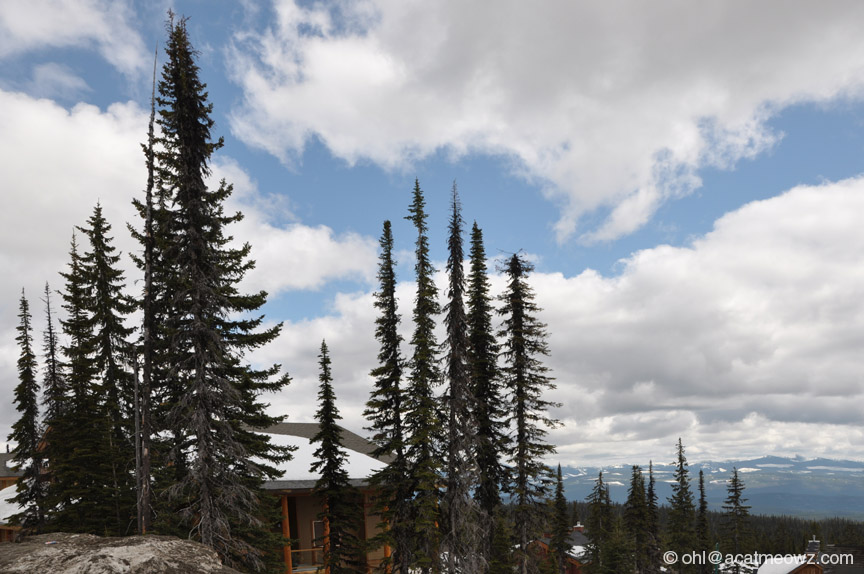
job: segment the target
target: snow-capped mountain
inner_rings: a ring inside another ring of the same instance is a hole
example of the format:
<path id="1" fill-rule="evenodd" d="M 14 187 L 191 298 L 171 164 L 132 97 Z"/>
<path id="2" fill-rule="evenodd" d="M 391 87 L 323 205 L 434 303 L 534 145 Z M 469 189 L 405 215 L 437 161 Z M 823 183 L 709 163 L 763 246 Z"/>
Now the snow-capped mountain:
<path id="1" fill-rule="evenodd" d="M 752 507 L 751 512 L 761 514 L 780 514 L 811 517 L 840 516 L 864 520 L 864 462 L 843 460 L 791 458 L 768 456 L 749 460 L 693 463 L 689 466 L 693 492 L 697 492 L 698 473 L 701 468 L 705 475 L 706 493 L 710 508 L 719 511 L 726 496 L 726 482 L 735 466 L 745 485 L 745 495 Z M 604 482 L 610 485 L 610 495 L 615 502 L 624 502 L 630 482 L 631 465 L 615 465 L 600 467 L 562 467 L 566 494 L 570 500 L 584 500 L 591 490 L 599 472 L 603 470 Z M 658 495 L 662 504 L 670 494 L 675 466 L 673 462 L 654 462 L 654 472 Z M 647 464 L 642 467 L 647 479 Z"/>

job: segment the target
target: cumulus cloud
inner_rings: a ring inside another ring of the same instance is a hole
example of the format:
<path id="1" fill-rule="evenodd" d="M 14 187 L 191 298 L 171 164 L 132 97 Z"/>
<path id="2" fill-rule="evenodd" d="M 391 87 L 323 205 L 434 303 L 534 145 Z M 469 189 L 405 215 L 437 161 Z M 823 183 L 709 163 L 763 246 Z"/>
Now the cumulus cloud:
<path id="1" fill-rule="evenodd" d="M 26 90 L 30 95 L 41 98 L 50 98 L 73 99 L 85 92 L 90 92 L 91 89 L 83 78 L 77 75 L 67 66 L 55 63 L 45 63 L 34 67 L 31 80 L 27 85 Z"/>
<path id="2" fill-rule="evenodd" d="M 97 49 L 101 56 L 124 74 L 140 73 L 146 69 L 148 57 L 142 39 L 134 27 L 134 16 L 132 6 L 128 1 L 102 0 L 36 0 L 24 2 L 5 2 L 0 5 L 0 60 L 29 51 L 50 48 L 84 47 Z"/>
<path id="3" fill-rule="evenodd" d="M 42 305 L 39 301 L 46 280 L 56 290 L 63 286 L 58 273 L 67 265 L 69 244 L 75 225 L 83 225 L 98 201 L 113 229 L 114 245 L 125 254 L 141 250 L 126 230 L 126 222 L 140 225 L 130 200 L 142 196 L 146 178 L 144 157 L 139 144 L 145 139 L 149 112 L 132 103 L 116 103 L 105 109 L 82 103 L 67 109 L 52 101 L 0 90 L 0 171 L 3 175 L 3 208 L 0 212 L 0 333 L 0 391 L 11 397 L 16 381 L 15 317 L 21 288 L 26 288 L 35 317 L 37 341 L 41 327 Z M 214 177 L 236 182 L 235 193 L 226 209 L 244 211 L 245 219 L 230 230 L 238 241 L 249 242 L 258 265 L 247 277 L 243 288 L 277 293 L 293 289 L 315 289 L 334 279 L 372 280 L 375 270 L 375 241 L 352 233 L 337 234 L 325 226 L 308 226 L 296 221 L 287 226 L 276 223 L 273 217 L 285 202 L 260 191 L 252 178 L 232 159 L 223 155 L 214 165 Z M 5 436 L 9 426 L 17 418 L 10 400 L 0 405 L 0 435 Z M 133 283 L 140 275 L 128 257 L 123 259 L 129 291 L 139 291 Z"/>
<path id="4" fill-rule="evenodd" d="M 290 208 L 290 199 L 283 195 L 264 193 L 236 161 L 230 158 L 216 160 L 210 185 L 223 178 L 234 185 L 234 191 L 228 203 L 228 209 L 241 210 L 245 216 L 231 231 L 235 238 L 251 244 L 256 265 L 245 277 L 243 287 L 252 290 L 265 290 L 272 295 L 294 289 L 318 289 L 330 280 L 349 278 L 371 283 L 375 275 L 377 241 L 372 238 L 351 232 L 337 234 L 326 225 L 308 226 L 297 221 Z M 286 219 L 292 222 L 286 225 L 277 222 Z"/>
<path id="5" fill-rule="evenodd" d="M 531 280 L 549 328 L 551 352 L 548 362 L 558 386 L 549 397 L 564 404 L 553 413 L 566 424 L 549 435 L 559 447 L 559 458 L 565 462 L 666 460 L 680 435 L 694 460 L 765 454 L 864 457 L 861 405 L 864 394 L 859 355 L 864 342 L 864 242 L 857 214 L 864 212 L 864 177 L 816 187 L 798 187 L 772 199 L 750 203 L 716 221 L 713 230 L 686 247 L 661 246 L 637 252 L 624 261 L 620 275 L 607 278 L 590 269 L 572 278 L 556 273 L 536 273 Z M 312 420 L 317 382 L 316 348 L 326 337 L 333 361 L 336 384 L 348 427 L 363 428 L 362 406 L 372 385 L 367 373 L 374 365 L 377 346 L 372 336 L 375 316 L 369 292 L 337 297 L 332 315 L 287 325 L 279 341 L 259 356 L 284 365 L 295 377 L 294 388 L 273 400 L 274 410 L 298 420 Z M 399 283 L 404 337 L 409 339 L 412 284 Z M 503 278 L 494 276 L 494 291 L 503 290 Z"/>
<path id="6" fill-rule="evenodd" d="M 729 167 L 772 146 L 778 137 L 765 123 L 775 112 L 791 104 L 859 95 L 864 71 L 864 50 L 856 24 L 864 14 L 864 5 L 853 1 L 834 2 L 815 11 L 808 2 L 726 2 L 708 7 L 697 3 L 565 2 L 404 2 L 397 0 L 335 1 L 301 5 L 293 0 L 275 0 L 265 28 L 239 32 L 229 53 L 233 75 L 244 91 L 244 101 L 232 114 L 232 131 L 249 144 L 265 149 L 288 163 L 296 160 L 311 137 L 320 138 L 335 155 L 353 163 L 363 157 L 388 168 L 399 168 L 442 149 L 456 157 L 471 151 L 513 157 L 515 170 L 542 186 L 563 208 L 554 229 L 562 240 L 576 233 L 584 241 L 607 241 L 631 232 L 647 222 L 661 203 L 687 194 L 700 185 L 698 169 L 707 165 Z M 596 228 L 583 227 L 585 215 L 597 211 L 608 214 Z"/>

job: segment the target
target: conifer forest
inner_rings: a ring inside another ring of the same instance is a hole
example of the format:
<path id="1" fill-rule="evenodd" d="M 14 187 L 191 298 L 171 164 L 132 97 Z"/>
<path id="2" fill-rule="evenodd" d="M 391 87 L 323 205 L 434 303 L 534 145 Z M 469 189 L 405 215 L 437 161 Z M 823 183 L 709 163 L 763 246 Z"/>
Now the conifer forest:
<path id="1" fill-rule="evenodd" d="M 193 539 L 215 550 L 224 563 L 243 572 L 285 573 L 285 549 L 293 542 L 282 532 L 279 499 L 262 486 L 281 477 L 280 467 L 292 463 L 295 448 L 275 442 L 263 431 L 300 413 L 272 413 L 272 396 L 291 392 L 292 364 L 257 364 L 249 355 L 275 341 L 288 326 L 264 316 L 267 291 L 247 291 L 240 285 L 256 264 L 256 248 L 235 232 L 244 215 L 225 206 L 234 189 L 231 180 L 212 181 L 213 164 L 224 145 L 207 87 L 208 69 L 186 18 L 169 11 L 161 47 L 154 60 L 149 125 L 139 140 L 147 176 L 138 189 L 123 191 L 138 217 L 132 221 L 108 221 L 104 204 L 122 199 L 123 192 L 94 204 L 88 219 L 74 223 L 64 266 L 35 293 L 22 288 L 17 305 L 17 384 L 13 398 L 18 417 L 10 433 L 11 461 L 20 472 L 13 500 L 20 510 L 9 520 L 23 535 L 64 532 L 120 537 L 157 534 Z M 375 533 L 366 533 L 363 492 L 349 472 L 335 368 L 343 360 L 324 339 L 306 360 L 318 369 L 312 473 L 318 476 L 313 493 L 323 509 L 317 517 L 326 527 L 318 570 L 330 574 L 368 573 L 367 552 L 387 550 L 375 571 L 393 574 L 640 574 L 715 572 L 710 564 L 664 563 L 664 553 L 801 553 L 812 535 L 839 545 L 864 545 L 864 523 L 849 519 L 809 519 L 755 514 L 748 503 L 747 474 L 733 467 L 722 478 L 727 494 L 720 508 L 708 508 L 705 474 L 690 469 L 685 442 L 669 445 L 667 458 L 676 462 L 669 497 L 660 496 L 654 464 L 629 466 L 626 503 L 612 502 L 608 477 L 601 470 L 587 499 L 568 499 L 551 434 L 561 427 L 548 328 L 533 284 L 536 261 L 517 245 L 489 247 L 484 243 L 483 221 L 495 214 L 465 211 L 456 181 L 449 190 L 447 214 L 431 214 L 421 178 L 406 177 L 401 203 L 381 215 L 374 297 L 375 325 L 366 335 L 379 349 L 366 379 L 363 433 L 382 467 L 367 477 L 369 512 L 377 518 Z M 430 227 L 437 216 L 446 217 L 446 229 L 431 229 L 446 237 L 447 263 L 438 268 L 430 252 Z M 137 248 L 122 254 L 115 242 L 121 233 L 131 235 Z M 400 257 L 413 263 L 413 276 L 398 278 Z M 410 223 L 411 237 L 395 237 L 396 223 Z M 397 296 L 399 281 L 411 282 L 411 299 Z M 135 274 L 124 272 L 123 260 L 133 259 Z M 411 243 L 413 253 L 397 248 L 399 239 Z M 741 563 L 725 571 L 756 572 Z M 36 332 L 33 316 L 39 314 L 44 330 Z"/>

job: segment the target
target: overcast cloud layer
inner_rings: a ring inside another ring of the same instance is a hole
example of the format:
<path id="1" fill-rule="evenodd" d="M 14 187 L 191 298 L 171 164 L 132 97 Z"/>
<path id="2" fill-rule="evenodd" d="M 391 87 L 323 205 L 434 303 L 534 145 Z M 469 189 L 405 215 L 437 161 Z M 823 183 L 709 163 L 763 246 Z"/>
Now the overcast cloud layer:
<path id="1" fill-rule="evenodd" d="M 864 346 L 864 239 L 857 214 L 864 213 L 864 178 L 817 187 L 801 187 L 769 200 L 751 203 L 717 221 L 714 230 L 688 247 L 660 246 L 633 254 L 618 277 L 604 277 L 589 269 L 576 277 L 537 273 L 532 280 L 552 338 L 549 362 L 559 387 L 551 396 L 565 405 L 555 413 L 566 425 L 552 434 L 562 460 L 574 463 L 591 459 L 633 461 L 670 458 L 679 435 L 697 459 L 720 458 L 728 452 L 746 455 L 813 453 L 834 457 L 864 457 L 861 405 L 864 393 L 859 357 Z M 367 293 L 339 296 L 333 316 L 287 325 L 283 336 L 260 355 L 288 366 L 295 378 L 292 390 L 273 402 L 276 409 L 310 421 L 317 378 L 312 357 L 322 337 L 331 349 L 337 389 L 349 427 L 360 428 L 364 424 L 360 415 L 371 385 L 367 375 L 374 361 L 372 296 Z M 412 284 L 400 285 L 403 318 L 411 316 Z M 402 324 L 406 340 L 410 335 L 411 324 Z M 503 280 L 495 278 L 495 290 L 503 289 Z"/>
<path id="2" fill-rule="evenodd" d="M 324 1 L 302 8 L 293 0 L 274 0 L 268 27 L 238 34 L 231 55 L 234 76 L 244 89 L 245 101 L 232 117 L 235 135 L 292 163 L 312 136 L 320 137 L 334 154 L 352 163 L 364 157 L 388 168 L 402 167 L 441 148 L 456 156 L 472 151 L 512 156 L 515 170 L 540 183 L 563 208 L 555 228 L 560 240 L 575 234 L 584 241 L 609 240 L 630 233 L 647 222 L 662 202 L 688 193 L 701 184 L 696 170 L 707 165 L 727 166 L 770 147 L 779 135 L 768 131 L 764 121 L 782 107 L 802 101 L 821 101 L 860 92 L 864 68 L 864 44 L 859 40 L 864 4 L 853 0 L 831 2 L 817 7 L 806 1 L 655 2 L 483 1 L 405 2 L 401 0 Z M 581 217 L 596 210 L 606 214 L 597 228 L 579 227 Z"/>
<path id="3" fill-rule="evenodd" d="M 133 197 L 142 197 L 146 173 L 140 143 L 146 136 L 148 113 L 132 103 L 115 104 L 104 111 L 82 103 L 68 110 L 51 101 L 0 90 L 0 171 L 3 175 L 3 208 L 0 212 L 0 337 L 0 392 L 11 397 L 17 378 L 15 367 L 18 351 L 14 341 L 18 302 L 22 288 L 26 288 L 37 327 L 34 337 L 39 344 L 43 310 L 40 299 L 46 280 L 54 290 L 63 288 L 59 272 L 67 266 L 69 245 L 75 225 L 84 225 L 98 200 L 113 228 L 114 245 L 125 254 L 139 249 L 126 230 L 126 222 L 139 225 L 131 203 Z M 225 178 L 236 187 L 227 209 L 241 209 L 246 217 L 231 230 L 238 241 L 253 243 L 257 267 L 249 273 L 242 288 L 250 290 L 266 289 L 272 296 L 294 289 L 318 289 L 329 280 L 353 278 L 365 281 L 374 279 L 377 242 L 352 233 L 338 234 L 326 226 L 311 227 L 298 222 L 283 227 L 271 222 L 278 216 L 285 217 L 284 201 L 261 193 L 253 179 L 235 162 L 224 155 L 214 164 L 213 179 Z M 6 438 L 6 429 L 17 417 L 10 401 L 0 404 L 0 438 Z M 122 258 L 130 293 L 139 293 L 139 288 L 131 283 L 140 277 L 128 257 Z M 303 269 L 303 273 L 286 272 L 292 269 Z M 59 311 L 59 298 L 54 302 Z"/>
<path id="4" fill-rule="evenodd" d="M 319 136 L 336 155 L 352 162 L 364 158 L 395 169 L 443 148 L 456 156 L 472 151 L 510 155 L 517 171 L 542 183 L 562 207 L 558 236 L 605 241 L 644 225 L 658 206 L 699 186 L 697 169 L 706 165 L 730 166 L 771 146 L 779 135 L 767 132 L 764 121 L 784 105 L 860 96 L 864 49 L 858 29 L 864 7 L 861 3 L 739 2 L 713 6 L 666 2 L 645 3 L 419 3 L 363 0 L 304 9 L 287 0 L 275 2 L 276 17 L 266 29 L 237 33 L 228 56 L 245 98 L 231 120 L 237 136 L 291 163 L 310 137 Z M 684 247 L 656 246 L 634 253 L 611 278 L 589 269 L 574 278 L 550 272 L 532 277 L 549 328 L 559 416 L 566 424 L 551 435 L 564 462 L 670 458 L 675 440 L 681 435 L 692 459 L 799 453 L 863 459 L 861 350 L 864 346 L 864 242 L 859 215 L 864 212 L 864 178 L 790 190 L 778 197 L 745 205 L 716 221 L 713 231 Z M 19 289 L 27 288 L 40 338 L 42 307 L 38 300 L 46 279 L 59 289 L 73 225 L 83 223 L 100 200 L 121 251 L 137 249 L 124 228 L 134 217 L 129 200 L 142 192 L 145 175 L 140 143 L 146 132 L 147 112 L 134 103 L 66 108 L 47 98 L 87 94 L 88 84 L 61 64 L 43 63 L 33 69 L 30 95 L 0 89 L 0 172 L 4 175 L 0 226 L 0 391 L 9 398 L 16 383 L 14 331 Z M 322 337 L 331 349 L 336 387 L 346 426 L 359 432 L 376 352 L 371 286 L 376 271 L 375 238 L 305 225 L 290 213 L 290 199 L 264 192 L 243 166 L 221 151 L 213 172 L 236 185 L 229 209 L 242 209 L 247 217 L 231 230 L 240 241 L 249 241 L 258 264 L 243 287 L 279 293 L 320 288 L 333 280 L 358 279 L 361 291 L 336 295 L 329 315 L 286 324 L 280 339 L 251 357 L 260 364 L 280 362 L 295 379 L 287 392 L 269 398 L 273 413 L 311 421 L 317 385 L 316 357 Z M 148 72 L 147 59 L 126 3 L 55 1 L 38 4 L 6 2 L 0 8 L 0 61 L 49 47 L 76 47 L 92 51 L 129 76 Z M 404 334 L 408 339 L 412 284 L 399 284 Z M 11 402 L 0 403 L 0 440 L 17 417 Z M 598 208 L 609 216 L 595 229 L 580 228 L 580 217 Z M 130 292 L 139 275 L 126 260 Z"/>

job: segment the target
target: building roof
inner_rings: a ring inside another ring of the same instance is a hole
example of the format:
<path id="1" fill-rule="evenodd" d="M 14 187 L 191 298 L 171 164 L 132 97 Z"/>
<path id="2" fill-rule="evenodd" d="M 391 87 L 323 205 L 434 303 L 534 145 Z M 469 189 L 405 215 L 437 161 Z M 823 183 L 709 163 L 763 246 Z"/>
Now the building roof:
<path id="1" fill-rule="evenodd" d="M 583 555 L 585 551 L 585 547 L 589 544 L 589 538 L 584 533 L 577 530 L 572 530 L 568 536 L 568 542 L 570 543 L 571 547 L 569 554 L 571 558 L 578 561 L 583 559 Z M 543 537 L 538 539 L 538 541 L 548 548 L 552 540 L 548 537 Z"/>
<path id="2" fill-rule="evenodd" d="M 852 564 L 840 564 L 839 561 L 836 565 L 828 561 L 824 567 L 825 574 L 860 574 L 864 573 L 864 547 L 858 546 L 843 546 L 827 545 L 822 555 L 851 555 L 852 559 Z"/>
<path id="3" fill-rule="evenodd" d="M 319 477 L 317 473 L 312 472 L 310 467 L 316 460 L 314 453 L 317 447 L 310 442 L 318 430 L 318 423 L 279 423 L 270 427 L 257 431 L 270 435 L 271 443 L 276 445 L 293 447 L 292 460 L 276 465 L 283 474 L 279 479 L 265 482 L 263 487 L 268 490 L 312 490 Z M 388 461 L 384 456 L 380 459 L 371 456 L 376 446 L 361 436 L 342 428 L 341 433 L 342 443 L 346 450 L 345 468 L 349 475 L 350 482 L 356 486 L 365 486 L 370 476 L 376 471 L 384 467 Z"/>
<path id="4" fill-rule="evenodd" d="M 763 563 L 758 569 L 757 574 L 790 574 L 800 567 L 808 564 L 809 557 L 805 555 L 786 555 L 777 560 L 770 559 Z"/>
<path id="5" fill-rule="evenodd" d="M 310 440 L 317 434 L 319 426 L 318 423 L 294 423 L 285 422 L 278 423 L 261 431 L 270 434 L 288 435 L 306 438 Z M 340 426 L 342 443 L 345 448 L 364 454 L 371 456 L 377 446 L 369 440 Z M 379 457 L 385 462 L 389 462 L 389 457 Z"/>
<path id="6" fill-rule="evenodd" d="M 19 477 L 23 475 L 23 472 L 12 465 L 12 461 L 13 453 L 0 453 L 0 477 Z"/>

